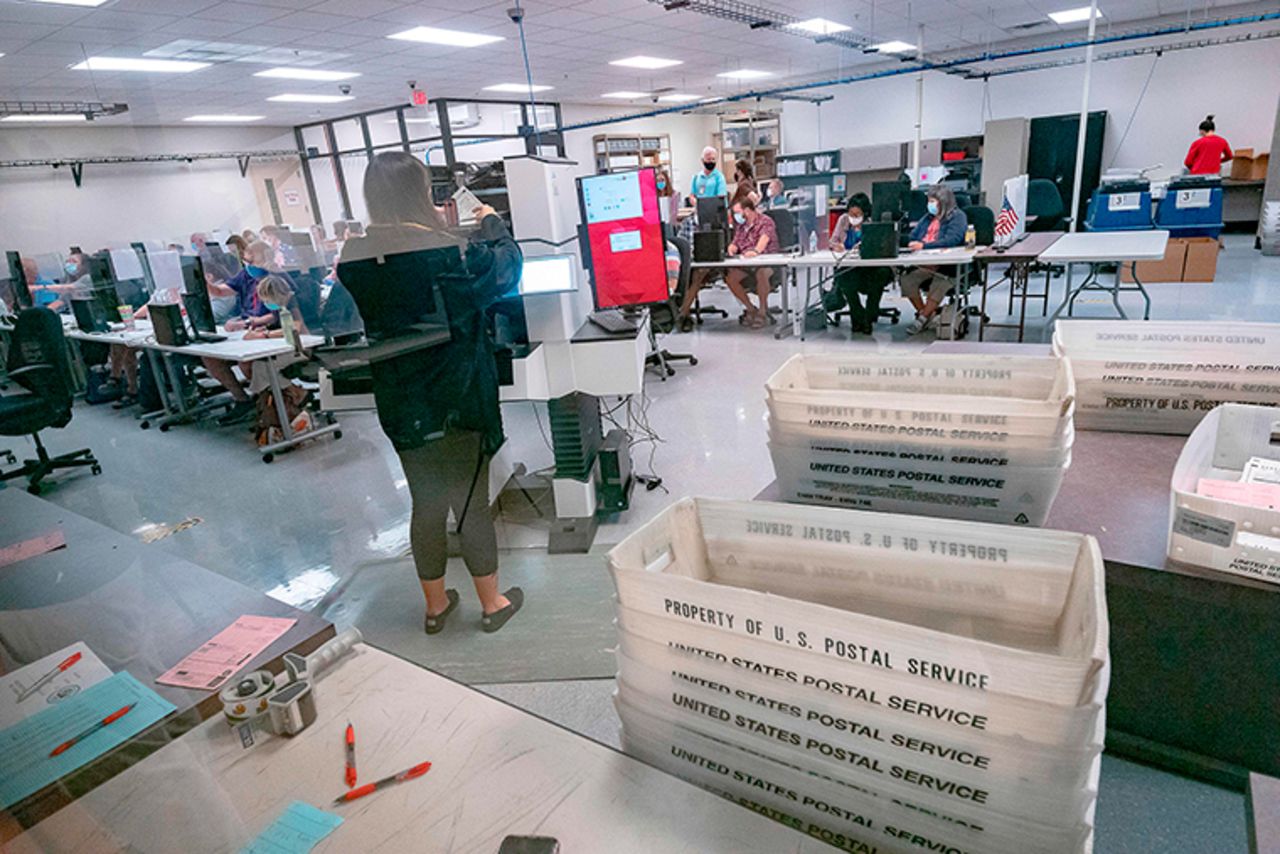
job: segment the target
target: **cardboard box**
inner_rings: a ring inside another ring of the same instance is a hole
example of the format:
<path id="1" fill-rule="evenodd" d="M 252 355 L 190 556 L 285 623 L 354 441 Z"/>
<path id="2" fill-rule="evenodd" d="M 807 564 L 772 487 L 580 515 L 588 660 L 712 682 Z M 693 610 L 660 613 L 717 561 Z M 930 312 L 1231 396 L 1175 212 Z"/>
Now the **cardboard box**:
<path id="1" fill-rule="evenodd" d="M 1269 152 L 1264 152 L 1255 156 L 1252 163 L 1252 172 L 1251 176 L 1253 180 L 1266 180 L 1269 166 Z"/>
<path id="2" fill-rule="evenodd" d="M 1217 259 L 1221 247 L 1217 238 L 1202 237 L 1182 238 L 1181 242 L 1185 244 L 1185 260 L 1181 280 L 1185 282 L 1211 282 L 1215 280 Z"/>
<path id="3" fill-rule="evenodd" d="M 1233 152 L 1234 156 L 1230 163 L 1230 178 L 1237 180 L 1252 180 L 1254 153 L 1254 148 L 1240 148 Z"/>
<path id="4" fill-rule="evenodd" d="M 1136 261 L 1137 278 L 1144 284 L 1156 282 L 1177 282 L 1182 280 L 1186 250 L 1185 239 L 1170 238 L 1167 245 L 1165 256 L 1160 261 Z M 1132 283 L 1134 279 L 1131 265 L 1126 264 L 1121 267 L 1121 282 Z"/>

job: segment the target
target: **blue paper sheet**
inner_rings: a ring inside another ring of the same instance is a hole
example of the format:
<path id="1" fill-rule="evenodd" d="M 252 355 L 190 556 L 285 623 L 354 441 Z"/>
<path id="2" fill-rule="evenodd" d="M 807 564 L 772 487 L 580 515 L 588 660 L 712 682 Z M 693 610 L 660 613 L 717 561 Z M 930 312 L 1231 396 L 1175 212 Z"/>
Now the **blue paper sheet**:
<path id="1" fill-rule="evenodd" d="M 51 784 L 133 737 L 175 711 L 175 707 L 126 672 L 120 672 L 82 691 L 78 694 L 0 732 L 0 806 L 7 807 Z M 60 755 L 50 758 L 50 751 L 132 702 L 138 704 L 128 714 L 84 739 Z"/>
<path id="2" fill-rule="evenodd" d="M 303 802 L 295 801 L 287 807 L 282 815 L 262 832 L 257 838 L 243 849 L 241 854 L 305 854 L 343 822 L 341 817 L 321 810 Z"/>

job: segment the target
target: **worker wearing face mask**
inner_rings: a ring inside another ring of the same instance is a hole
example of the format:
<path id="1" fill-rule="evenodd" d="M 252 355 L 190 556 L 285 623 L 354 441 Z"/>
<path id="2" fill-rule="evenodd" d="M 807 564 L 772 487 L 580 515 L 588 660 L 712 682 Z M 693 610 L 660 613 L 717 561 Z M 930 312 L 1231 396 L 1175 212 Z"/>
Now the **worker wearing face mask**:
<path id="1" fill-rule="evenodd" d="M 680 199 L 670 178 L 669 172 L 664 168 L 659 168 L 655 174 L 655 181 L 659 202 L 659 210 L 661 219 L 664 224 L 674 227 L 677 223 Z"/>
<path id="2" fill-rule="evenodd" d="M 879 307 L 884 290 L 892 279 L 892 270 L 885 266 L 845 268 L 838 270 L 835 277 L 835 286 L 848 308 L 853 334 L 871 334 L 879 314 Z M 855 250 L 862 238 L 862 226 L 871 209 L 870 199 L 863 193 L 855 193 L 847 199 L 845 213 L 840 216 L 830 238 L 829 248 L 840 255 Z"/>
<path id="3" fill-rule="evenodd" d="M 718 167 L 719 153 L 714 147 L 708 146 L 702 150 L 702 170 L 692 179 L 691 192 L 687 202 L 691 205 L 696 205 L 696 199 L 723 196 L 727 195 L 727 183 L 724 175 Z"/>

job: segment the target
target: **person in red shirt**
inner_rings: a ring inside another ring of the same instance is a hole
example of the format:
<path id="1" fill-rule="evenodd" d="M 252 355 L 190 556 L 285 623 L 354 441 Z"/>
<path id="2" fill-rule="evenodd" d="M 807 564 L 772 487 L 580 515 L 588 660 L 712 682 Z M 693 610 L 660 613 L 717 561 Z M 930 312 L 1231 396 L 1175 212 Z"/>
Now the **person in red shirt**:
<path id="1" fill-rule="evenodd" d="M 1191 175 L 1215 175 L 1220 173 L 1223 164 L 1233 159 L 1233 153 L 1227 141 L 1216 133 L 1212 114 L 1199 124 L 1200 136 L 1191 145 L 1184 162 Z"/>

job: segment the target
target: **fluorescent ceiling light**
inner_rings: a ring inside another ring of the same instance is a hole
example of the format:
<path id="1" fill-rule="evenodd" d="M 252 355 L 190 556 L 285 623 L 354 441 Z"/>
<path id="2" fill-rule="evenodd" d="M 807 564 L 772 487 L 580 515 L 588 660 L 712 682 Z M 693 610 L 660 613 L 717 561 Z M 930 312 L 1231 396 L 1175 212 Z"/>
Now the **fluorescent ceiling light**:
<path id="1" fill-rule="evenodd" d="M 33 2 L 38 2 L 53 5 L 63 5 L 87 7 L 96 7 L 104 4 L 108 0 L 33 0 Z"/>
<path id="2" fill-rule="evenodd" d="M 900 53 L 917 50 L 916 45 L 910 44 L 900 40 L 891 40 L 877 44 L 871 46 L 871 49 L 883 53 Z"/>
<path id="3" fill-rule="evenodd" d="M 661 102 L 674 103 L 698 100 L 699 96 L 697 95 L 682 93 L 670 93 L 659 97 L 657 101 Z"/>
<path id="4" fill-rule="evenodd" d="M 1091 6 L 1084 6 L 1051 13 L 1048 16 L 1056 23 L 1060 25 L 1089 21 Z M 1096 12 L 1098 18 L 1102 17 L 1101 9 Z"/>
<path id="5" fill-rule="evenodd" d="M 187 117 L 182 121 L 189 122 L 214 123 L 235 123 L 259 121 L 266 117 L 259 115 L 214 114 L 202 114 Z"/>
<path id="6" fill-rule="evenodd" d="M 717 77 L 741 80 L 747 80 L 758 79 L 773 76 L 771 72 L 749 69 L 740 69 L 732 71 L 723 72 L 717 75 Z"/>
<path id="7" fill-rule="evenodd" d="M 554 88 L 549 85 L 545 85 L 535 84 L 531 86 L 525 83 L 502 83 L 483 87 L 484 91 L 512 93 L 525 93 L 547 91 Z"/>
<path id="8" fill-rule="evenodd" d="M 420 26 L 387 36 L 391 39 L 410 41 L 458 47 L 474 47 L 481 46 L 504 40 L 502 36 L 496 36 L 423 26 Z"/>
<path id="9" fill-rule="evenodd" d="M 817 17 L 787 25 L 788 28 L 802 30 L 819 35 L 829 35 L 850 30 L 850 26 L 831 21 L 820 17 Z"/>
<path id="10" fill-rule="evenodd" d="M 605 93 L 599 96 L 603 98 L 624 99 L 641 99 L 649 96 L 649 93 L 633 91 L 626 91 L 624 90 Z"/>
<path id="11" fill-rule="evenodd" d="M 298 94 L 289 93 L 270 97 L 267 101 L 276 102 L 313 103 L 322 104 L 335 103 L 353 100 L 355 96 L 344 95 Z"/>
<path id="12" fill-rule="evenodd" d="M 207 68 L 211 63 L 174 60 L 116 57 L 91 57 L 80 63 L 70 67 L 74 70 L 107 71 L 133 71 L 157 73 L 186 73 Z"/>
<path id="13" fill-rule="evenodd" d="M 682 64 L 682 61 L 642 55 L 638 55 L 618 60 L 610 61 L 610 65 L 651 70 L 666 68 Z"/>
<path id="14" fill-rule="evenodd" d="M 83 114 L 53 114 L 37 114 L 23 115 L 19 114 L 9 115 L 0 118 L 0 122 L 45 122 L 49 123 L 62 122 L 80 122 L 87 121 L 87 117 Z"/>
<path id="15" fill-rule="evenodd" d="M 277 67 L 254 73 L 255 77 L 288 79 L 327 82 L 341 81 L 361 76 L 359 72 L 346 72 L 305 68 Z"/>

